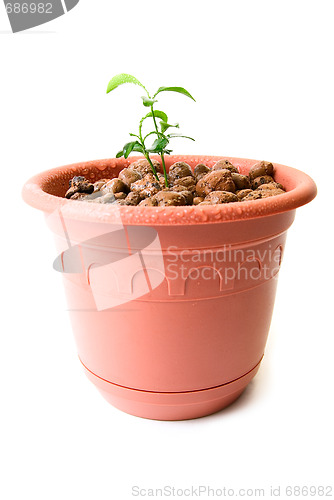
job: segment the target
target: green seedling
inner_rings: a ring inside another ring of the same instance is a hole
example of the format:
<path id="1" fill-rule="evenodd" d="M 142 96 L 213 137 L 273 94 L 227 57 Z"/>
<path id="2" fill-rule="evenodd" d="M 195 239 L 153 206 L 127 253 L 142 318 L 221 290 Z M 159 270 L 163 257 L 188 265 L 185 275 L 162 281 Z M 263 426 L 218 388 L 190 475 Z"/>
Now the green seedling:
<path id="1" fill-rule="evenodd" d="M 185 89 L 181 87 L 161 87 L 151 96 L 143 84 L 133 76 L 128 74 L 123 73 L 115 76 L 110 80 L 107 89 L 107 93 L 126 83 L 131 83 L 141 87 L 145 90 L 146 95 L 142 97 L 142 102 L 145 107 L 151 110 L 140 120 L 138 134 L 130 133 L 129 135 L 137 139 L 126 143 L 116 156 L 118 158 L 122 157 L 127 158 L 133 152 L 137 152 L 142 153 L 149 163 L 155 178 L 159 181 L 157 172 L 150 158 L 151 153 L 160 155 L 164 174 L 165 184 L 168 188 L 168 181 L 164 155 L 171 154 L 172 150 L 168 148 L 171 139 L 182 137 L 194 141 L 193 138 L 172 132 L 166 133 L 170 128 L 179 128 L 179 124 L 170 124 L 166 113 L 160 110 L 154 109 L 154 104 L 158 102 L 156 98 L 160 93 L 168 91 L 180 93 L 190 98 L 195 101 L 191 94 Z M 154 129 L 144 135 L 142 130 L 144 121 L 151 117 Z M 146 147 L 146 141 L 150 136 L 155 136 L 154 140 L 150 147 Z"/>

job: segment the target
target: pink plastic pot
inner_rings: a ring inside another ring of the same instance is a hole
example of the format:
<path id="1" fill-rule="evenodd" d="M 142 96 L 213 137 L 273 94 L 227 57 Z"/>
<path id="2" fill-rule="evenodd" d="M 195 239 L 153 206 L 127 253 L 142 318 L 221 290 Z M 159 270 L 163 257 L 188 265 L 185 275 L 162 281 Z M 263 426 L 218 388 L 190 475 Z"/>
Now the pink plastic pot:
<path id="1" fill-rule="evenodd" d="M 239 396 L 256 373 L 263 356 L 274 304 L 277 279 L 287 231 L 293 221 L 296 208 L 311 201 L 316 196 L 316 186 L 310 177 L 300 171 L 281 165 L 275 165 L 275 178 L 288 190 L 285 194 L 260 200 L 211 206 L 161 207 L 134 207 L 106 205 L 63 199 L 69 180 L 75 175 L 83 175 L 94 181 L 115 176 L 135 158 L 102 160 L 76 164 L 53 169 L 33 177 L 24 185 L 23 196 L 26 202 L 44 212 L 48 225 L 54 233 L 59 255 L 54 264 L 63 274 L 73 328 L 80 360 L 89 378 L 111 404 L 124 411 L 142 417 L 165 420 L 189 419 L 210 414 L 227 406 Z M 167 159 L 167 168 L 176 161 L 184 160 L 193 167 L 201 161 L 211 167 L 219 157 L 172 156 Z M 228 158 L 242 173 L 246 173 L 256 160 Z"/>

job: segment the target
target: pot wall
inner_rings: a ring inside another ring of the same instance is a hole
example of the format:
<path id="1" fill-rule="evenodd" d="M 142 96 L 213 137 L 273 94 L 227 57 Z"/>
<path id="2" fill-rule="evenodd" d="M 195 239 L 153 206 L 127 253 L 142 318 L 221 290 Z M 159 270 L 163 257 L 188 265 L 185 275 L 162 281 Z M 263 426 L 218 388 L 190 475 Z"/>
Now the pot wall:
<path id="1" fill-rule="evenodd" d="M 158 392 L 176 392 L 200 390 L 225 384 L 245 375 L 257 365 L 263 356 L 275 298 L 277 276 L 285 243 L 286 231 L 293 221 L 294 210 L 268 218 L 177 228 L 158 226 L 147 228 L 143 227 L 102 224 L 98 228 L 93 224 L 79 226 L 76 221 L 64 220 L 68 240 L 59 232 L 55 235 L 58 248 L 66 248 L 69 238 L 72 246 L 61 253 L 61 263 L 72 324 L 80 358 L 85 367 L 99 377 L 118 385 L 135 389 Z M 76 241 L 71 236 L 71 231 L 76 232 Z"/>

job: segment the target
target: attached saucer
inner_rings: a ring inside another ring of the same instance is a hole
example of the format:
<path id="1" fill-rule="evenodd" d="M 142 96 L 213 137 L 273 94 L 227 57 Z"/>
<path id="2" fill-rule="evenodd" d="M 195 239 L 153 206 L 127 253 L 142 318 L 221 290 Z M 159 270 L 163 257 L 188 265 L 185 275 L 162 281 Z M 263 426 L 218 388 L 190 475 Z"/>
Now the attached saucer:
<path id="1" fill-rule="evenodd" d="M 123 411 L 132 415 L 144 418 L 159 420 L 183 420 L 203 417 L 219 411 L 232 403 L 239 397 L 258 370 L 260 365 L 261 360 L 253 369 L 241 377 L 226 384 L 212 388 L 189 392 L 153 392 L 133 389 L 117 385 L 103 379 L 94 374 L 83 364 L 86 374 L 107 401 L 115 407 Z"/>

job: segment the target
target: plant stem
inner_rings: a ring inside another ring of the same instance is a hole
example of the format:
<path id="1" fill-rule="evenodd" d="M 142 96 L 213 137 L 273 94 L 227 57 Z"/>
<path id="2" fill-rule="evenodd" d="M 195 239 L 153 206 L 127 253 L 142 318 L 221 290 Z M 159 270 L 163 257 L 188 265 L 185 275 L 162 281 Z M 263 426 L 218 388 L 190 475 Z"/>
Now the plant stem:
<path id="1" fill-rule="evenodd" d="M 168 188 L 169 187 L 168 182 L 166 167 L 165 163 L 164 156 L 165 155 L 161 154 L 161 157 L 163 169 L 165 181 L 165 186 Z"/>
<path id="2" fill-rule="evenodd" d="M 168 181 L 166 168 L 164 159 L 164 155 L 161 151 L 160 155 L 162 163 L 165 181 L 165 185 L 168 189 Z M 159 132 L 153 108 L 153 103 L 151 106 L 151 110 L 155 128 L 157 133 L 157 135 L 158 137 L 162 135 L 164 135 Z"/>
<path id="3" fill-rule="evenodd" d="M 153 174 L 158 182 L 160 183 L 160 180 L 157 174 L 157 172 L 150 158 L 148 152 L 147 154 L 146 150 L 144 154 L 146 158 L 150 165 L 153 172 Z"/>
<path id="4" fill-rule="evenodd" d="M 159 183 L 160 181 L 160 180 L 157 174 L 157 172 L 149 156 L 149 154 L 146 150 L 144 141 L 142 135 L 142 123 L 141 121 L 139 128 L 139 139 L 142 145 L 143 149 L 143 153 L 145 157 L 149 163 L 154 176 Z"/>

